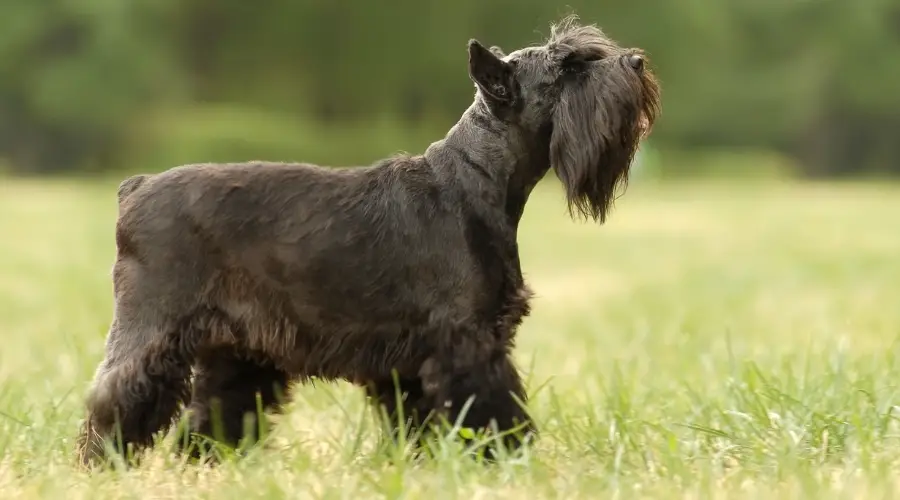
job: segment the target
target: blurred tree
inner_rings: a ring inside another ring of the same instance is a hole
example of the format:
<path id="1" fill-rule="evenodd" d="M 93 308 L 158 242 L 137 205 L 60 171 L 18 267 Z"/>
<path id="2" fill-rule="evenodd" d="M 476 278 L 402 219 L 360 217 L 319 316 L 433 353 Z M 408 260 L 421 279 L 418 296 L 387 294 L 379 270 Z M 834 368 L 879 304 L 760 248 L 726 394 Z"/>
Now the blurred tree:
<path id="1" fill-rule="evenodd" d="M 569 0 L 565 4 L 534 0 L 396 0 L 388 4 L 361 0 L 130 0 L 4 0 L 0 14 L 0 152 L 20 171 L 48 172 L 158 161 L 198 160 L 231 154 L 315 158 L 325 161 L 362 161 L 397 146 L 362 137 L 426 137 L 448 127 L 471 101 L 474 90 L 466 75 L 465 41 L 473 37 L 509 50 L 544 39 L 551 22 L 572 10 L 589 22 L 595 22 L 621 43 L 646 49 L 662 80 L 665 107 L 653 140 L 662 151 L 734 148 L 776 150 L 796 157 L 810 175 L 843 175 L 869 171 L 900 173 L 900 92 L 900 0 L 683 0 L 677 3 L 654 0 Z M 182 149 L 168 156 L 150 153 L 166 147 Z M 360 144 L 350 153 L 345 144 Z"/>
<path id="2" fill-rule="evenodd" d="M 127 2 L 112 0 L 67 1 L 63 0 L 4 0 L 0 22 L 0 73 L 7 75 L 0 83 L 0 148 L 18 169 L 37 172 L 60 171 L 104 162 L 115 148 L 122 129 L 146 107 L 161 100 L 176 97 L 179 84 L 167 22 L 175 2 L 166 0 L 138 0 Z"/>

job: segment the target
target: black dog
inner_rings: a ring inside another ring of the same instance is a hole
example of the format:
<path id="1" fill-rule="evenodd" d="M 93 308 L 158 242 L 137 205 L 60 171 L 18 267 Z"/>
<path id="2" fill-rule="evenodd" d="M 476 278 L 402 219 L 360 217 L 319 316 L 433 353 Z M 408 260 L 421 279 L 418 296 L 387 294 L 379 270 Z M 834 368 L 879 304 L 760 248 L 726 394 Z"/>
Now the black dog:
<path id="1" fill-rule="evenodd" d="M 79 441 L 79 456 L 86 465 L 103 456 L 103 440 L 140 448 L 152 445 L 152 436 L 172 423 L 181 404 L 189 401 L 192 431 L 212 436 L 215 414 L 222 416 L 220 438 L 232 443 L 242 437 L 245 414 L 256 413 L 258 394 L 265 409 L 275 410 L 290 381 L 314 377 L 347 380 L 365 387 L 372 400 L 396 411 L 394 373 L 398 377 L 404 412 L 416 426 L 427 413 L 455 422 L 468 401 L 461 425 L 472 429 L 521 430 L 504 438 L 511 448 L 536 430 L 523 405 L 527 397 L 511 356 L 516 328 L 528 313 L 530 293 L 521 274 L 516 231 L 531 190 L 552 167 L 565 188 L 570 214 L 605 221 L 617 188 L 626 181 L 634 153 L 658 116 L 659 88 L 640 51 L 621 48 L 594 26 L 580 26 L 572 17 L 555 26 L 547 43 L 506 54 L 472 40 L 468 44 L 469 75 L 477 87 L 474 102 L 446 135 L 419 155 L 388 158 L 366 168 L 326 168 L 307 164 L 253 163 L 189 165 L 125 180 L 120 187 L 114 274 L 115 311 L 102 360 L 87 401 L 88 414 Z"/>

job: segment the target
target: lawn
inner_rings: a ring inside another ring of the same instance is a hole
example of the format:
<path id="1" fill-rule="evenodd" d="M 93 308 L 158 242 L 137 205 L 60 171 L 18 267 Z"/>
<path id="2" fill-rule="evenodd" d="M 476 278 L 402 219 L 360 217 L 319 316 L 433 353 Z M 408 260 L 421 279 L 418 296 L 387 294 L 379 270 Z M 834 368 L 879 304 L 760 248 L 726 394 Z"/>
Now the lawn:
<path id="1" fill-rule="evenodd" d="M 671 184 L 633 183 L 604 227 L 567 220 L 556 181 L 544 182 L 532 197 L 519 232 L 524 271 L 538 297 L 518 336 L 518 360 L 527 377 L 542 438 L 522 457 L 485 468 L 450 452 L 426 463 L 391 463 L 373 451 L 377 433 L 358 390 L 342 384 L 302 387 L 273 434 L 273 447 L 216 468 L 181 467 L 171 456 L 158 451 L 139 469 L 87 475 L 72 468 L 72 453 L 84 392 L 101 355 L 110 315 L 115 183 L 0 181 L 0 498 L 218 498 L 429 498 L 709 498 L 726 497 L 887 498 L 900 487 L 900 442 L 897 340 L 900 327 L 900 185 L 685 182 Z"/>

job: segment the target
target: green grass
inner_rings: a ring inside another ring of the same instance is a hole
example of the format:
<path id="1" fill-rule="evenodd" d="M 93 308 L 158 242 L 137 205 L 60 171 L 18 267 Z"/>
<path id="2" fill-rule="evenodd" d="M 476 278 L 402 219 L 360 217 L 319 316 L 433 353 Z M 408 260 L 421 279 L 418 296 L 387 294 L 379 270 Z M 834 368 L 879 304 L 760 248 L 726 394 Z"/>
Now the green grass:
<path id="1" fill-rule="evenodd" d="M 272 436 L 273 447 L 214 469 L 182 467 L 168 454 L 156 451 L 142 468 L 87 475 L 72 468 L 72 453 L 84 392 L 99 360 L 110 315 L 115 184 L 1 180 L 0 195 L 0 498 L 17 498 L 329 498 L 734 498 L 888 498 L 900 485 L 900 443 L 897 340 L 900 329 L 900 186 L 849 184 L 634 182 L 605 227 L 567 220 L 557 182 L 545 182 L 532 197 L 520 233 L 524 269 L 537 297 L 519 335 L 518 359 L 530 383 L 533 410 L 543 434 L 526 456 L 485 468 L 449 452 L 430 462 L 391 464 L 373 450 L 377 432 L 358 390 L 343 384 L 302 387 Z"/>

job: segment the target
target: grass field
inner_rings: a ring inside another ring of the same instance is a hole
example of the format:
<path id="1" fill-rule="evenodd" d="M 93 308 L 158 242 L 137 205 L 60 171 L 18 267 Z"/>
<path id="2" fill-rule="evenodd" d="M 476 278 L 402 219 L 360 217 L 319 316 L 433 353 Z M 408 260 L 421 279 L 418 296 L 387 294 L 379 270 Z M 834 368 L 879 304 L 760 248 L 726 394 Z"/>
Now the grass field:
<path id="1" fill-rule="evenodd" d="M 346 385 L 304 386 L 274 432 L 274 447 L 213 469 L 182 467 L 160 451 L 140 469 L 87 475 L 72 468 L 71 461 L 83 394 L 101 354 L 111 311 L 110 267 L 113 258 L 114 184 L 98 184 L 0 180 L 0 498 L 130 499 L 185 498 L 245 499 L 252 498 L 468 498 L 889 498 L 900 486 L 900 441 L 897 343 L 900 317 L 900 186 L 851 184 L 727 183 L 631 184 L 606 227 L 568 221 L 556 181 L 540 186 L 528 207 L 520 234 L 524 271 L 538 296 L 519 334 L 518 359 L 528 379 L 542 439 L 524 457 L 485 468 L 451 453 L 424 464 L 392 464 L 373 452 L 376 432 L 358 391 Z"/>

